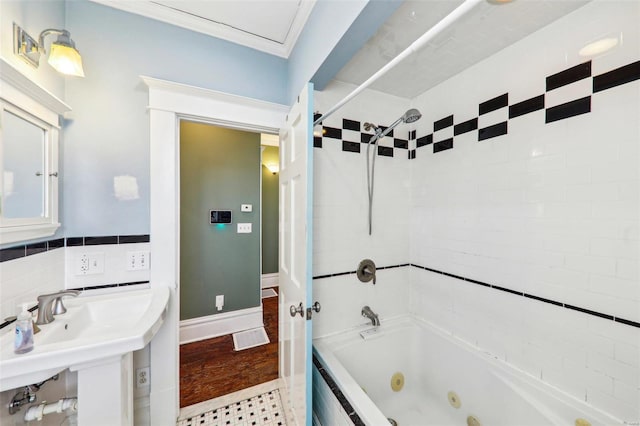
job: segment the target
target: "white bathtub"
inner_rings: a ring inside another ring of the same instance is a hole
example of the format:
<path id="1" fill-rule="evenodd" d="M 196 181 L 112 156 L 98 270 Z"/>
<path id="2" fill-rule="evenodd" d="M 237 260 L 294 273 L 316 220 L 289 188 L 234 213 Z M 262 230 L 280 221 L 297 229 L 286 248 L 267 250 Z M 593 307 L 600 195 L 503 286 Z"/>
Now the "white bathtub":
<path id="1" fill-rule="evenodd" d="M 446 425 L 466 425 L 469 416 L 474 416 L 483 425 L 527 426 L 558 425 L 574 425 L 577 418 L 586 419 L 592 426 L 622 424 L 619 420 L 553 387 L 502 362 L 429 324 L 411 318 L 402 318 L 383 322 L 378 335 L 365 341 L 360 335 L 361 329 L 348 331 L 337 335 L 314 340 L 314 354 L 329 373 L 364 423 L 368 425 L 389 425 L 387 418 L 393 418 L 399 426 Z M 391 378 L 397 371 L 404 375 L 404 387 L 399 391 L 392 391 Z M 460 407 L 454 409 L 447 396 L 450 391 L 457 393 Z"/>

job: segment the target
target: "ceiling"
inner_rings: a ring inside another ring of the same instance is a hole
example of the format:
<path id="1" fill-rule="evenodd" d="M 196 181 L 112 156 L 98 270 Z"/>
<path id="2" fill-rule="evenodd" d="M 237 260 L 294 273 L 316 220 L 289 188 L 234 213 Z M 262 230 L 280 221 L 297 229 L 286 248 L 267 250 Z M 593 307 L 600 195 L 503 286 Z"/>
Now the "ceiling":
<path id="1" fill-rule="evenodd" d="M 94 2 L 151 18 L 226 40 L 284 58 L 288 58 L 307 20 L 316 0 L 148 0 L 92 0 Z"/>
<path id="2" fill-rule="evenodd" d="M 587 3 L 590 0 L 519 0 L 500 4 L 503 0 L 488 0 L 479 2 L 472 10 L 431 40 L 426 46 L 403 61 L 371 85 L 372 89 L 404 98 L 413 98 L 489 56 L 512 44 Z M 281 57 L 288 58 L 317 0 L 91 0 L 98 3 L 134 13 L 223 39 Z M 334 80 L 360 85 L 461 4 L 463 0 L 405 0 L 377 30 L 375 34 L 339 69 L 348 57 L 329 71 L 327 82 L 335 73 Z M 354 37 L 343 37 L 340 43 L 352 46 L 353 52 L 362 41 Z M 378 25 L 367 20 L 366 25 Z"/>
<path id="3" fill-rule="evenodd" d="M 510 45 L 587 3 L 588 0 L 519 0 L 511 3 L 481 2 L 476 7 L 434 38 L 423 48 L 400 63 L 369 87 L 382 92 L 405 98 L 413 98 L 489 56 Z M 406 0 L 395 12 L 335 76 L 336 80 L 359 85 L 385 65 L 444 17 L 461 4 L 462 0 Z"/>

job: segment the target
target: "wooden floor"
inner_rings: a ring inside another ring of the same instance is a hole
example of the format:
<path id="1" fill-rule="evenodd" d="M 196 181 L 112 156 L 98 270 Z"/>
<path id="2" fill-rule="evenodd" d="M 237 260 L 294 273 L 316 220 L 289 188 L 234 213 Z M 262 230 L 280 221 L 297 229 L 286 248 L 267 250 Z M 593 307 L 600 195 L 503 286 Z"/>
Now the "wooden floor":
<path id="1" fill-rule="evenodd" d="M 270 344 L 240 351 L 234 351 L 232 335 L 228 335 L 180 346 L 180 407 L 188 406 L 278 378 L 278 297 L 263 298 L 264 322 Z"/>

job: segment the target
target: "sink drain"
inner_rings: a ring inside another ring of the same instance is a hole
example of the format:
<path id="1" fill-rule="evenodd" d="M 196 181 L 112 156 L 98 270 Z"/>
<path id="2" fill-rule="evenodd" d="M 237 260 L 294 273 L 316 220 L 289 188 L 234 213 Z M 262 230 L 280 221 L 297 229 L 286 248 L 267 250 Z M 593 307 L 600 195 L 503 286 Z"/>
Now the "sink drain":
<path id="1" fill-rule="evenodd" d="M 387 419 L 392 426 L 398 426 L 398 422 L 395 420 L 391 418 L 387 418 Z"/>

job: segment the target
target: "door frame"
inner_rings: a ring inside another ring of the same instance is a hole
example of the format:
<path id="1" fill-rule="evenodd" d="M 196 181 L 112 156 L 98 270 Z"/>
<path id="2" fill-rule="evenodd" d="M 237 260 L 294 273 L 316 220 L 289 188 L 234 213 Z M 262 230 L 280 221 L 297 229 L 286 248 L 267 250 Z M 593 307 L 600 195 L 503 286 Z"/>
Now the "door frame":
<path id="1" fill-rule="evenodd" d="M 150 243 L 153 256 L 150 272 L 151 287 L 169 287 L 171 295 L 164 323 L 150 344 L 150 365 L 151 369 L 150 392 L 150 425 L 174 425 L 179 413 L 179 288 L 180 266 L 180 140 L 179 135 L 180 123 L 183 119 L 225 127 L 264 133 L 278 134 L 280 127 L 284 125 L 289 106 L 249 98 L 145 76 L 140 76 L 148 88 L 149 96 L 150 209 Z"/>

